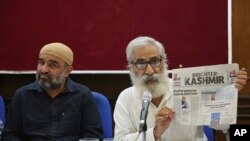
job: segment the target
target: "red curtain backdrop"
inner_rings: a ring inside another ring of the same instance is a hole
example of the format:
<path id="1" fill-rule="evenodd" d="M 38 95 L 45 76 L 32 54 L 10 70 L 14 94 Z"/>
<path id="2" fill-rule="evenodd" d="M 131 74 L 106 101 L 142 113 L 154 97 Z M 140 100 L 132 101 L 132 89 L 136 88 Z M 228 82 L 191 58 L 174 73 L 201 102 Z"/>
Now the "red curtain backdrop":
<path id="1" fill-rule="evenodd" d="M 125 51 L 126 46 L 130 40 L 136 37 L 145 35 L 153 37 L 162 42 L 166 49 L 170 69 L 176 68 L 181 64 L 186 67 L 227 63 L 228 57 L 228 43 L 227 0 L 129 0 L 0 0 L 0 70 L 36 70 L 38 55 L 40 48 L 45 44 L 52 42 L 61 42 L 66 44 L 71 47 L 75 54 L 75 58 L 73 66 L 75 70 L 125 70 L 127 65 Z"/>

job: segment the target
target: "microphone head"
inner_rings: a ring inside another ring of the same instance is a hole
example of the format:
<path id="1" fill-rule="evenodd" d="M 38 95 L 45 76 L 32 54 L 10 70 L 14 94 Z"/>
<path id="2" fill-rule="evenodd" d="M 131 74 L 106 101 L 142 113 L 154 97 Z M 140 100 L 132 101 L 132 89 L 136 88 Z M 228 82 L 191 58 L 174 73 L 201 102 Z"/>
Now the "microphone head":
<path id="1" fill-rule="evenodd" d="M 149 91 L 145 91 L 143 94 L 142 100 L 145 101 L 145 100 L 150 101 L 152 100 L 152 95 Z"/>

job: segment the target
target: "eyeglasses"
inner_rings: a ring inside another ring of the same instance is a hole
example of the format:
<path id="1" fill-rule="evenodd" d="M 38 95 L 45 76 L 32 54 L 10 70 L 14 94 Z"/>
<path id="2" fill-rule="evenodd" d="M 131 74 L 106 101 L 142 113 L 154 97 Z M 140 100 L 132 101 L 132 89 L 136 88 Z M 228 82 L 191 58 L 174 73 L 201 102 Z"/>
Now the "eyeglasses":
<path id="1" fill-rule="evenodd" d="M 161 56 L 159 57 L 155 57 L 150 60 L 151 61 L 147 61 L 140 59 L 139 58 L 136 62 L 132 62 L 132 64 L 134 64 L 137 69 L 142 70 L 146 69 L 148 64 L 152 65 L 150 66 L 154 68 L 161 66 L 159 65 L 161 65 L 162 57 Z"/>

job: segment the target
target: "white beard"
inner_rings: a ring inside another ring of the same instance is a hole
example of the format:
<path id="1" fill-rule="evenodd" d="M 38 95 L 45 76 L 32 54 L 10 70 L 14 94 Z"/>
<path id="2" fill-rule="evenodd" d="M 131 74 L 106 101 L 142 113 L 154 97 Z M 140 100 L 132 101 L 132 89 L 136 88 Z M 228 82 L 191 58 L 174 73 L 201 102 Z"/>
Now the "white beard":
<path id="1" fill-rule="evenodd" d="M 165 69 L 159 74 L 154 74 L 151 76 L 145 75 L 141 77 L 135 76 L 133 69 L 131 69 L 130 76 L 133 84 L 137 89 L 140 96 L 141 97 L 142 97 L 144 92 L 147 91 L 149 91 L 152 95 L 153 98 L 156 98 L 164 95 L 168 93 L 166 92 L 169 92 L 169 86 L 168 88 L 169 79 L 167 74 L 167 70 Z M 151 84 L 150 82 L 146 83 L 144 82 L 150 78 L 152 79 L 152 76 L 154 81 Z"/>

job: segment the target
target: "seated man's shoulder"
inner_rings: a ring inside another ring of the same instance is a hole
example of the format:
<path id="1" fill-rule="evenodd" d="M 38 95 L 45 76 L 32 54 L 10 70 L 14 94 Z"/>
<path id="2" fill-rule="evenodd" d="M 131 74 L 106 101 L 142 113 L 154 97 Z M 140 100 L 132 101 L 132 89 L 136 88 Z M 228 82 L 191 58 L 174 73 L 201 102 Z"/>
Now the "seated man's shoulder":
<path id="1" fill-rule="evenodd" d="M 87 92 L 91 90 L 89 89 L 88 86 L 85 85 L 80 83 L 75 82 L 73 83 L 74 87 L 83 92 Z"/>
<path id="2" fill-rule="evenodd" d="M 30 83 L 22 86 L 17 89 L 17 92 L 20 92 L 30 90 L 38 89 L 39 85 L 37 81 Z"/>

